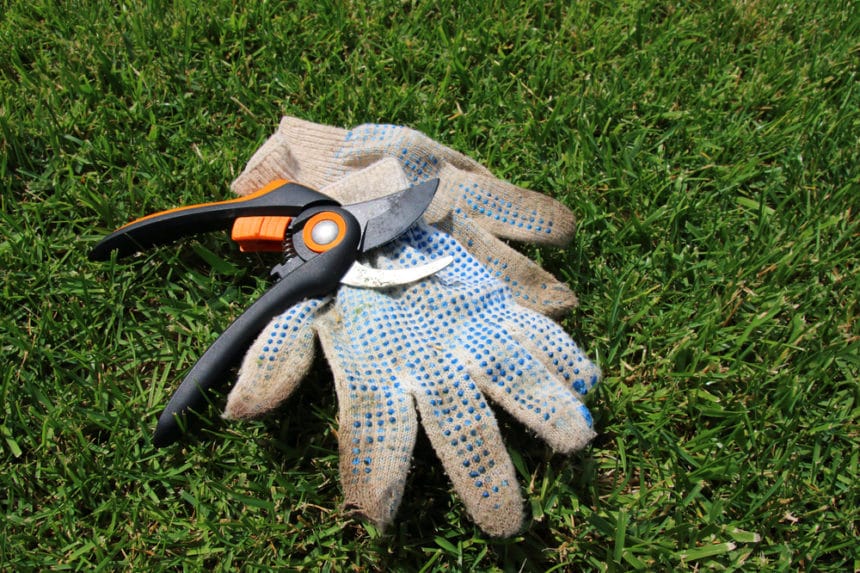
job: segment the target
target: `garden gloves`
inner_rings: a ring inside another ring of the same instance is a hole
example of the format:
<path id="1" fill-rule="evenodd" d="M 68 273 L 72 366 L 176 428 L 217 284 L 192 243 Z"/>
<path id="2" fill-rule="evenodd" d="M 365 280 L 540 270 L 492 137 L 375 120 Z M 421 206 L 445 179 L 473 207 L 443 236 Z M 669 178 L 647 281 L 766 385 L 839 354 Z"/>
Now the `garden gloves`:
<path id="1" fill-rule="evenodd" d="M 567 286 L 498 239 L 563 246 L 571 240 L 574 230 L 573 214 L 560 203 L 544 195 L 517 187 L 496 178 L 481 165 L 409 128 L 387 125 L 367 124 L 348 130 L 316 124 L 285 116 L 276 132 L 252 157 L 244 171 L 232 185 L 234 191 L 240 195 L 252 193 L 275 179 L 288 179 L 319 190 L 386 157 L 397 160 L 412 185 L 436 177 L 440 179 L 440 186 L 424 217 L 426 222 L 453 236 L 486 267 L 508 286 L 519 303 L 549 316 L 562 316 L 577 304 L 576 298 Z M 348 203 L 382 195 L 379 191 L 369 188 L 337 199 Z"/>
<path id="2" fill-rule="evenodd" d="M 375 251 L 367 264 L 386 269 L 414 267 L 448 255 L 454 258 L 450 266 L 415 284 L 381 290 L 341 287 L 334 296 L 304 301 L 272 320 L 247 353 L 224 413 L 227 418 L 251 418 L 266 414 L 291 395 L 312 364 L 316 336 L 333 371 L 339 406 L 340 469 L 346 508 L 383 527 L 392 521 L 402 498 L 419 422 L 474 521 L 491 536 L 509 536 L 521 529 L 524 503 L 490 403 L 502 407 L 562 453 L 583 448 L 594 435 L 591 417 L 581 398 L 599 381 L 599 370 L 560 327 L 544 315 L 559 315 L 576 302 L 568 288 L 502 242 L 498 237 L 559 245 L 569 240 L 574 227 L 570 212 L 550 198 L 501 182 L 473 161 L 405 127 L 366 125 L 347 131 L 285 117 L 278 131 L 256 154 L 232 188 L 244 195 L 279 177 L 315 187 L 344 204 L 381 196 L 435 176 L 441 180 L 437 194 L 424 219 L 395 241 Z"/>

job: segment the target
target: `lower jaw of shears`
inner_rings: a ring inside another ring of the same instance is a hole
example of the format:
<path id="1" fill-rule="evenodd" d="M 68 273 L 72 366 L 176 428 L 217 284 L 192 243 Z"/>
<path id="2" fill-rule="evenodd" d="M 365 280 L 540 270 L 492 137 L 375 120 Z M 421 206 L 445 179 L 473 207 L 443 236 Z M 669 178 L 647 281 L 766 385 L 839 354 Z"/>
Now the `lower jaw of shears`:
<path id="1" fill-rule="evenodd" d="M 354 262 L 345 275 L 341 278 L 340 282 L 348 286 L 359 288 L 379 289 L 400 286 L 416 282 L 432 275 L 449 265 L 454 259 L 450 256 L 445 256 L 434 260 L 426 264 L 414 267 L 398 269 L 377 269 Z"/>

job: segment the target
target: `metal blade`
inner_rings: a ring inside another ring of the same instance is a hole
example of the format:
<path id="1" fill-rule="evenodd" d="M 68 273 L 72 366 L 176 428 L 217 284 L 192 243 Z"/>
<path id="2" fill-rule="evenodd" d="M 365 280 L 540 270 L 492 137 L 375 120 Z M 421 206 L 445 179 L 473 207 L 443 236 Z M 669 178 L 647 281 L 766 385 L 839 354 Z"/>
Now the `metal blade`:
<path id="1" fill-rule="evenodd" d="M 408 229 L 414 222 L 418 220 L 432 201 L 439 183 L 439 179 L 432 179 L 423 183 L 380 198 L 350 205 L 342 206 L 347 210 L 358 220 L 364 230 L 364 237 L 362 245 L 362 253 L 377 247 L 396 238 Z"/>
<path id="2" fill-rule="evenodd" d="M 377 269 L 355 262 L 341 279 L 341 283 L 350 286 L 360 288 L 384 288 L 403 285 L 418 281 L 434 274 L 448 265 L 454 260 L 452 256 L 441 257 L 421 266 L 399 269 Z"/>

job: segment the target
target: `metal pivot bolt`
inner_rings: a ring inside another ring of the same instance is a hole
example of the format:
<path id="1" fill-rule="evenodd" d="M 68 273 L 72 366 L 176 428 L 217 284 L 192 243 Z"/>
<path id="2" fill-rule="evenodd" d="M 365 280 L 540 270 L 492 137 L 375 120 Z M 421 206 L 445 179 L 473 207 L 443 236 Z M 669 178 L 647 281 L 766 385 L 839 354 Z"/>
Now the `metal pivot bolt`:
<path id="1" fill-rule="evenodd" d="M 327 245 L 336 239 L 339 233 L 338 225 L 333 220 L 323 220 L 314 225 L 311 231 L 311 237 L 316 244 L 323 245 Z"/>
<path id="2" fill-rule="evenodd" d="M 326 210 L 313 215 L 305 224 L 302 236 L 307 248 L 316 253 L 321 253 L 336 247 L 343 239 L 347 231 L 348 224 L 343 215 L 333 210 Z"/>

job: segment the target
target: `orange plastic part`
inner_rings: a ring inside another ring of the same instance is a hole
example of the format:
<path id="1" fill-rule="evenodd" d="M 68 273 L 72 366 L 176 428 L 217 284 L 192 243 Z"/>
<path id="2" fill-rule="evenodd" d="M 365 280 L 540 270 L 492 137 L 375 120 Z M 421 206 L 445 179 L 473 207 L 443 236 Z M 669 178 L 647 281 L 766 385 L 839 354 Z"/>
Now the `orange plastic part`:
<path id="1" fill-rule="evenodd" d="M 287 228 L 292 220 L 290 217 L 278 216 L 253 216 L 238 218 L 234 221 L 230 238 L 238 243 L 242 252 L 279 252 L 283 250 L 283 244 Z"/>
<path id="2" fill-rule="evenodd" d="M 334 212 L 322 212 L 315 215 L 308 220 L 304 227 L 302 237 L 306 246 L 312 251 L 317 253 L 321 253 L 331 249 L 338 245 L 345 237 L 347 226 L 346 222 L 342 216 Z M 319 244 L 312 238 L 312 231 L 316 224 L 325 221 L 334 222 L 337 226 L 338 231 L 336 237 L 331 241 L 325 244 Z"/>
<path id="3" fill-rule="evenodd" d="M 238 243 L 242 252 L 281 252 L 287 228 L 292 220 L 290 217 L 278 216 L 253 216 L 237 218 L 234 222 L 231 233 L 231 238 Z M 279 179 L 273 181 L 259 190 L 249 195 L 232 201 L 248 200 L 266 193 L 289 182 Z"/>

